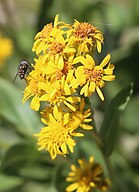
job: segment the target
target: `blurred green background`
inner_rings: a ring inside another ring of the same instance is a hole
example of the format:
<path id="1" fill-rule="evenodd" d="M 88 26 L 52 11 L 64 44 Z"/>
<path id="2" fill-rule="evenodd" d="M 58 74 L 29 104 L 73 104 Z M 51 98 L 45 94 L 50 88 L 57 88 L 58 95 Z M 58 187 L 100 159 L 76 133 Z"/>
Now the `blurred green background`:
<path id="1" fill-rule="evenodd" d="M 67 176 L 71 163 L 75 162 L 80 157 L 84 156 L 88 158 L 92 153 L 103 166 L 107 176 L 108 172 L 101 153 L 95 143 L 87 132 L 85 137 L 77 141 L 77 145 L 75 149 L 75 153 L 70 155 L 66 158 L 59 157 L 52 161 L 47 152 L 38 152 L 33 134 L 39 132 L 42 126 L 40 120 L 39 114 L 31 110 L 28 102 L 22 105 L 22 92 L 26 86 L 26 82 L 17 78 L 14 84 L 11 84 L 15 76 L 19 64 L 21 60 L 25 59 L 32 63 L 35 56 L 32 52 L 32 48 L 35 34 L 42 29 L 44 25 L 52 21 L 57 13 L 60 15 L 60 21 L 64 21 L 68 23 L 73 23 L 73 20 L 76 19 L 81 22 L 88 22 L 97 27 L 104 33 L 105 39 L 101 55 L 96 54 L 96 59 L 99 63 L 109 52 L 112 56 L 112 62 L 116 67 L 115 71 L 116 79 L 113 83 L 107 83 L 103 90 L 105 97 L 105 101 L 101 102 L 95 94 L 92 98 L 92 104 L 94 111 L 94 116 L 98 129 L 102 122 L 107 104 L 118 92 L 130 83 L 134 81 L 134 91 L 130 101 L 124 112 L 120 115 L 120 123 L 118 135 L 117 135 L 115 148 L 110 158 L 112 164 L 113 172 L 115 180 L 114 187 L 108 191 L 115 192 L 139 192 L 139 97 L 139 77 L 138 73 L 139 57 L 139 0 L 75 0 L 73 1 L 67 0 L 0 0 L 0 35 L 10 38 L 13 42 L 13 54 L 4 61 L 0 66 L 0 171 L 0 192 L 64 192 L 67 185 L 64 178 Z M 0 51 L 4 45 L 0 44 Z"/>

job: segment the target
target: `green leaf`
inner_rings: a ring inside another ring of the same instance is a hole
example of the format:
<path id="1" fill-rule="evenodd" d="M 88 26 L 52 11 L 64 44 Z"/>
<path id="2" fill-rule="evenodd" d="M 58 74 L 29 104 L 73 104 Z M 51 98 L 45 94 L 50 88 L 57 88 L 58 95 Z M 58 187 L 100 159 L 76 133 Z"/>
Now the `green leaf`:
<path id="1" fill-rule="evenodd" d="M 40 121 L 37 115 L 34 111 L 30 109 L 29 105 L 26 102 L 23 107 L 22 102 L 22 98 L 21 89 L 20 91 L 12 85 L 12 83 L 0 78 L 0 116 L 1 116 L 8 121 L 13 124 L 14 124 L 18 132 L 19 132 L 25 135 L 33 135 L 31 134 L 35 133 L 35 129 L 39 129 L 41 124 L 40 125 Z"/>
<path id="2" fill-rule="evenodd" d="M 135 134 L 138 133 L 139 127 L 139 119 L 138 121 L 139 115 L 139 97 L 137 94 L 136 97 L 135 95 L 129 103 L 123 115 L 122 114 L 122 118 L 120 122 L 121 122 L 122 126 L 125 129 L 129 131 L 129 133 Z"/>
<path id="3" fill-rule="evenodd" d="M 23 184 L 24 182 L 24 180 L 18 177 L 13 176 L 9 176 L 1 174 L 0 175 L 0 192 L 3 192 L 9 189 L 11 189 L 19 186 Z"/>
<path id="4" fill-rule="evenodd" d="M 0 150 L 2 154 L 12 145 L 16 144 L 18 141 L 18 143 L 23 140 L 21 136 L 12 130 L 11 127 L 5 125 L 1 126 L 0 124 Z"/>
<path id="5" fill-rule="evenodd" d="M 12 173 L 16 172 L 17 170 L 21 168 L 29 161 L 34 161 L 37 156 L 37 154 L 38 152 L 34 149 L 32 145 L 27 144 L 23 142 L 21 144 L 21 142 L 14 145 L 10 148 L 9 149 L 4 156 L 1 162 L 1 170 L 4 171 L 8 171 L 6 172 L 12 171 Z"/>
<path id="6" fill-rule="evenodd" d="M 47 166 L 49 167 L 38 165 L 34 164 L 36 165 L 31 165 L 24 167 L 20 169 L 19 174 L 23 177 L 28 178 L 33 180 L 37 180 L 41 181 L 39 180 L 46 180 L 44 181 L 49 180 L 50 180 L 52 171 L 52 167 Z"/>
<path id="7" fill-rule="evenodd" d="M 58 192 L 55 187 L 56 186 L 53 186 L 50 182 L 49 184 L 45 182 L 44 183 L 31 181 L 29 181 L 25 183 L 23 187 L 23 191 L 26 192 Z"/>
<path id="8" fill-rule="evenodd" d="M 131 83 L 131 84 L 119 92 L 111 101 L 108 105 L 106 109 L 106 110 L 103 122 L 101 128 L 99 132 L 100 138 L 101 138 L 104 145 L 103 147 L 104 153 L 107 157 L 108 156 L 112 153 L 116 140 L 118 132 L 119 122 L 119 118 L 122 111 L 124 110 L 128 103 L 133 92 L 133 83 Z"/>

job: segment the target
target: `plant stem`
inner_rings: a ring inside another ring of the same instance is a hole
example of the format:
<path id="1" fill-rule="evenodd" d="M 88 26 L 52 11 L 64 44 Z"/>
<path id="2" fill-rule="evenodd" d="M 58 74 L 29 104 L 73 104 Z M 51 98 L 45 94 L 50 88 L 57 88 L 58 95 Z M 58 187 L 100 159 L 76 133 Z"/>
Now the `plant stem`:
<path id="1" fill-rule="evenodd" d="M 106 158 L 104 154 L 104 159 L 107 166 L 108 172 L 109 170 L 109 173 L 113 186 L 112 188 L 113 192 L 118 192 L 119 191 L 117 185 L 114 172 L 109 158 L 107 156 Z"/>
<path id="2" fill-rule="evenodd" d="M 112 187 L 113 192 L 118 192 L 118 188 L 116 183 L 115 176 L 111 163 L 109 158 L 107 157 L 106 156 L 103 151 L 104 145 L 104 144 L 99 135 L 97 132 L 97 130 L 96 126 L 95 121 L 92 121 L 93 130 L 94 130 L 93 134 L 94 140 L 95 138 L 96 143 L 101 151 L 106 165 L 109 173 L 109 175 L 113 185 L 113 189 Z M 88 108 L 89 105 L 91 112 L 91 116 L 94 116 L 94 112 L 91 106 L 91 103 L 89 98 L 87 97 L 84 98 Z"/>

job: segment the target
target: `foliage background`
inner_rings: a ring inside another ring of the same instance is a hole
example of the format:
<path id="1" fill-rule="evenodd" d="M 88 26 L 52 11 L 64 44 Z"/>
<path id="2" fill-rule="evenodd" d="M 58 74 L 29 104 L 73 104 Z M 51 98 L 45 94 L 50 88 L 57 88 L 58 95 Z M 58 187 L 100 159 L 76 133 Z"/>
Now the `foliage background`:
<path id="1" fill-rule="evenodd" d="M 86 133 L 86 137 L 78 140 L 75 153 L 67 158 L 58 158 L 52 162 L 47 152 L 37 152 L 36 147 L 36 142 L 32 135 L 40 131 L 41 125 L 38 114 L 31 110 L 28 102 L 23 106 L 21 102 L 22 96 L 22 91 L 26 84 L 18 78 L 13 86 L 12 82 L 17 71 L 17 67 L 21 60 L 25 59 L 32 63 L 35 56 L 31 51 L 35 34 L 46 24 L 52 21 L 57 13 L 60 14 L 60 20 L 71 24 L 75 18 L 80 21 L 86 21 L 96 26 L 103 31 L 105 39 L 101 56 L 96 55 L 97 61 L 100 61 L 106 54 L 110 52 L 112 56 L 112 61 L 116 66 L 115 74 L 117 76 L 115 81 L 107 85 L 104 90 L 105 101 L 101 102 L 95 94 L 92 99 L 92 106 L 95 112 L 94 116 L 98 130 L 102 122 L 107 104 L 118 92 L 130 83 L 134 81 L 134 91 L 129 103 L 125 110 L 120 116 L 120 124 L 118 129 L 118 133 L 116 137 L 115 148 L 110 158 L 115 182 L 113 188 L 108 191 L 117 192 L 137 192 L 139 189 L 139 114 L 139 84 L 138 65 L 139 43 L 139 0 L 125 0 L 121 1 L 117 0 L 76 0 L 72 1 L 66 0 L 19 0 L 0 0 L 0 30 L 4 36 L 12 39 L 14 43 L 14 50 L 13 54 L 0 68 L 0 167 L 1 171 L 0 176 L 0 192 L 26 192 L 37 191 L 42 192 L 46 191 L 57 192 L 62 192 L 67 185 L 65 178 L 68 172 L 71 163 L 75 163 L 78 158 L 83 156 L 87 158 L 92 154 L 103 166 L 107 176 L 108 174 L 107 167 L 100 151 L 90 136 L 90 133 Z M 113 129 L 117 128 L 113 126 Z"/>

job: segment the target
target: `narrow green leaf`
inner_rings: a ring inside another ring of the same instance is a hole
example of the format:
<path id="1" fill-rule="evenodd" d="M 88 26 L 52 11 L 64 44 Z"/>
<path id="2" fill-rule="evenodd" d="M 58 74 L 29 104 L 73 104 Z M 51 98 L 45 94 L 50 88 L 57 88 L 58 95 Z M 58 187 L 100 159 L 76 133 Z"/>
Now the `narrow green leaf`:
<path id="1" fill-rule="evenodd" d="M 15 131 L 15 132 L 12 130 L 10 126 L 3 125 L 2 127 L 0 124 L 0 149 L 1 153 L 4 153 L 5 151 L 6 150 L 12 145 L 16 144 L 18 141 L 18 143 L 23 140 L 21 136 Z"/>
<path id="2" fill-rule="evenodd" d="M 13 124 L 14 124 L 18 132 L 19 132 L 25 135 L 32 135 L 35 131 L 35 130 L 39 129 L 40 125 L 40 121 L 37 115 L 34 111 L 30 109 L 29 105 L 26 102 L 23 107 L 22 102 L 22 91 L 16 88 L 9 82 L 1 78 L 0 79 L 0 116 L 1 116 L 8 121 Z"/>
<path id="3" fill-rule="evenodd" d="M 108 105 L 106 109 L 106 110 L 103 122 L 101 128 L 99 132 L 100 138 L 101 138 L 104 145 L 103 148 L 105 155 L 108 156 L 112 153 L 116 140 L 118 132 L 119 122 L 120 113 L 124 110 L 128 103 L 133 92 L 133 83 L 131 83 L 131 84 L 119 92 L 111 101 Z"/>
<path id="4" fill-rule="evenodd" d="M 31 180 L 29 180 L 24 184 L 23 189 L 23 191 L 26 192 L 58 192 L 55 187 L 55 186 L 52 185 L 52 184 L 45 182 L 36 182 L 35 180 L 35 182 Z M 18 191 L 20 192 L 22 190 Z"/>
<path id="5" fill-rule="evenodd" d="M 49 167 L 38 165 L 34 164 L 36 165 L 31 165 L 21 168 L 19 171 L 20 176 L 34 180 L 40 180 L 38 181 L 43 180 L 50 180 L 52 171 L 52 167 L 47 166 Z"/>
<path id="6" fill-rule="evenodd" d="M 33 145 L 30 145 L 23 142 L 19 142 L 21 143 L 18 143 L 14 145 L 7 151 L 2 159 L 1 164 L 1 169 L 2 171 L 7 170 L 7 171 L 9 170 L 14 172 L 20 168 L 21 168 L 27 163 L 25 162 L 32 161 L 33 161 L 37 155 L 37 151 L 33 148 Z"/>
<path id="7" fill-rule="evenodd" d="M 18 177 L 13 176 L 9 176 L 1 174 L 0 175 L 0 191 L 3 192 L 10 189 L 17 187 L 23 184 L 24 182 L 24 180 Z"/>

